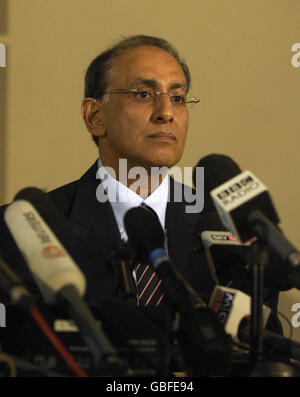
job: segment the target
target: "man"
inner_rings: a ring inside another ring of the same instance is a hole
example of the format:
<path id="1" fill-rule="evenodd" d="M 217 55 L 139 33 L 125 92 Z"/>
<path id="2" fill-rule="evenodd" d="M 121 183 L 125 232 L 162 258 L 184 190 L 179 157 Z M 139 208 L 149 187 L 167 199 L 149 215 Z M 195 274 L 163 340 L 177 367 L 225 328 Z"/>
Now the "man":
<path id="1" fill-rule="evenodd" d="M 208 300 L 214 285 L 199 238 L 195 233 L 195 225 L 201 221 L 201 229 L 223 229 L 215 212 L 204 207 L 203 212 L 191 213 L 186 212 L 186 195 L 183 194 L 181 203 L 174 199 L 174 192 L 179 185 L 167 175 L 166 170 L 174 166 L 182 157 L 187 135 L 189 116 L 188 104 L 198 101 L 187 96 L 190 85 L 189 69 L 169 43 L 162 39 L 146 36 L 136 36 L 127 38 L 98 56 L 89 66 L 85 81 L 85 97 L 82 104 L 82 115 L 86 126 L 99 149 L 99 159 L 79 180 L 50 192 L 49 196 L 59 211 L 66 219 L 65 223 L 64 244 L 85 274 L 87 281 L 86 301 L 93 306 L 118 296 L 118 286 L 114 272 L 107 260 L 109 250 L 127 237 L 124 228 L 124 215 L 130 208 L 145 204 L 156 213 L 165 232 L 169 256 L 182 274 L 204 299 Z M 30 287 L 38 293 L 22 257 L 16 248 L 5 225 L 1 221 L 1 237 L 0 247 L 3 258 L 16 269 Z M 270 290 L 266 300 L 275 308 L 277 304 L 277 296 Z M 152 177 L 154 167 L 165 167 L 159 179 Z M 160 304 L 162 294 L 147 301 L 143 304 Z M 119 166 L 121 159 L 126 159 L 126 175 Z M 105 192 L 109 200 L 103 200 L 103 195 L 99 194 L 99 185 Z M 137 166 L 144 170 L 139 177 L 133 172 Z"/>

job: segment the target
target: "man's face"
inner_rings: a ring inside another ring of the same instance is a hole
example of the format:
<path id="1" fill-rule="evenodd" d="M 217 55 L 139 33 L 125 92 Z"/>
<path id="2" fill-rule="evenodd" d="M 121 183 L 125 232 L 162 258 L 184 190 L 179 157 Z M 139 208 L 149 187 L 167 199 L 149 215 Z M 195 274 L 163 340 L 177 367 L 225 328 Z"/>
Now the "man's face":
<path id="1" fill-rule="evenodd" d="M 128 167 L 141 166 L 149 170 L 153 166 L 160 167 L 164 166 L 171 167 L 180 160 L 185 146 L 188 124 L 188 112 L 184 106 L 172 105 L 167 95 L 162 95 L 154 103 L 146 104 L 135 103 L 132 94 L 124 93 L 111 93 L 102 107 L 103 136 L 99 140 L 100 156 L 104 164 L 115 168 L 119 158 L 126 158 L 128 162 Z M 149 88 L 165 93 L 185 94 L 186 88 L 186 81 L 184 73 L 178 62 L 168 52 L 156 47 L 146 46 L 128 50 L 115 60 L 109 72 L 109 83 L 106 90 L 117 89 L 132 89 L 136 88 L 140 90 Z"/>

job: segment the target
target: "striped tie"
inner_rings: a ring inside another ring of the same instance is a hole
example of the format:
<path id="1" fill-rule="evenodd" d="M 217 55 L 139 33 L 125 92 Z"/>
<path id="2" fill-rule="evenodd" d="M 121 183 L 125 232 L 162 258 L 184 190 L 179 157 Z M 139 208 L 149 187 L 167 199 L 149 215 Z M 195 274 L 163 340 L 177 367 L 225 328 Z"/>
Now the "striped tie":
<path id="1" fill-rule="evenodd" d="M 137 283 L 138 299 L 141 306 L 146 306 L 150 304 L 158 306 L 163 298 L 163 290 L 162 281 L 152 269 L 149 265 L 140 264 L 136 267 Z"/>
<path id="2" fill-rule="evenodd" d="M 162 300 L 164 295 L 163 290 L 163 285 L 162 281 L 152 269 L 149 265 L 139 264 L 136 268 L 137 288 L 138 298 L 140 306 L 154 305 L 158 306 Z M 143 203 L 141 207 L 150 212 L 155 216 L 158 216 L 153 209 Z"/>

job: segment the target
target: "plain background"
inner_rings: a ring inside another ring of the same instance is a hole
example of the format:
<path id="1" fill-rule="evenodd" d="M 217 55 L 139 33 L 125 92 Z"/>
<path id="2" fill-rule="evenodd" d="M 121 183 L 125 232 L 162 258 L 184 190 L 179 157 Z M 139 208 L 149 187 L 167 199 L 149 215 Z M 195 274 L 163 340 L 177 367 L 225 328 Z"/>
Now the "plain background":
<path id="1" fill-rule="evenodd" d="M 0 41 L 7 46 L 7 68 L 0 68 L 0 205 L 9 202 L 20 189 L 27 186 L 35 186 L 49 190 L 79 178 L 97 157 L 97 150 L 85 128 L 80 112 L 83 90 L 84 73 L 91 60 L 108 46 L 128 35 L 141 34 L 160 36 L 174 44 L 189 65 L 192 75 L 192 94 L 202 100 L 191 112 L 189 135 L 185 153 L 179 165 L 193 167 L 202 156 L 211 153 L 224 153 L 236 160 L 243 170 L 249 169 L 265 183 L 270 191 L 281 219 L 281 226 L 287 237 L 300 248 L 299 181 L 300 69 L 292 66 L 292 44 L 300 42 L 300 0 L 292 0 L 70 0 L 0 0 Z M 300 290 L 293 289 L 280 294 L 279 309 L 289 321 L 282 320 L 286 335 L 290 334 L 291 306 L 300 301 Z M 300 341 L 300 328 L 293 328 L 293 339 Z"/>

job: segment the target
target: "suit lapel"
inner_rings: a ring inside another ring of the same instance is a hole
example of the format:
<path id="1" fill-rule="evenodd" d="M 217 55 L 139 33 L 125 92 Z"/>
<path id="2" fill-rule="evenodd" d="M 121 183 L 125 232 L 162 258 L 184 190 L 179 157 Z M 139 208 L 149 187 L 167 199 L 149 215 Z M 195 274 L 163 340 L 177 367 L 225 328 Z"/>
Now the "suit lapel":
<path id="1" fill-rule="evenodd" d="M 97 192 L 99 192 L 101 180 L 97 179 L 97 175 L 98 165 L 97 167 L 97 160 L 93 165 L 80 179 L 77 186 L 76 193 L 71 209 L 70 216 L 74 221 L 87 226 L 99 228 L 103 223 L 103 219 L 107 219 L 113 215 L 112 207 L 108 201 L 104 202 L 99 202 L 97 198 Z"/>
<path id="2" fill-rule="evenodd" d="M 100 242 L 99 240 L 101 236 L 105 236 L 104 240 L 108 243 L 104 245 L 109 245 L 115 241 L 120 241 L 120 236 L 117 225 L 110 202 L 109 201 L 103 202 L 99 202 L 97 198 L 97 193 L 101 187 L 101 181 L 95 177 L 98 169 L 96 161 L 92 167 L 86 172 L 78 182 L 77 188 L 70 214 L 70 219 L 75 223 L 83 226 L 93 232 L 98 244 L 104 244 L 104 241 Z"/>
<path id="3" fill-rule="evenodd" d="M 66 225 L 65 227 L 66 245 L 72 255 L 77 263 L 82 269 L 86 277 L 87 283 L 87 287 L 86 298 L 89 303 L 97 304 L 104 299 L 114 298 L 115 294 L 115 290 L 116 286 L 112 268 L 107 265 L 107 254 L 109 250 L 121 240 L 120 235 L 111 205 L 108 201 L 104 202 L 98 202 L 96 195 L 97 189 L 101 183 L 100 179 L 96 179 L 97 168 L 97 161 L 80 179 L 77 183 L 72 202 L 68 210 Z"/>

